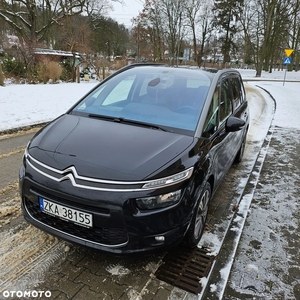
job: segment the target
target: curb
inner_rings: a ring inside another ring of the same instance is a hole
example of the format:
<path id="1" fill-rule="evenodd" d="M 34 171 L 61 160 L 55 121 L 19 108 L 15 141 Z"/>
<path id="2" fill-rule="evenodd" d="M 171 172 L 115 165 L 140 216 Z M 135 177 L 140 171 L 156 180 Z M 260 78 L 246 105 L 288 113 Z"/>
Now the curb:
<path id="1" fill-rule="evenodd" d="M 256 86 L 266 92 L 270 96 L 273 101 L 274 105 L 273 117 L 270 124 L 267 135 L 264 140 L 244 189 L 244 190 L 237 204 L 238 208 L 234 214 L 228 227 L 223 242 L 212 269 L 208 277 L 207 281 L 200 298 L 198 299 L 222 299 L 224 295 L 236 253 L 242 234 L 243 230 L 256 188 L 265 159 L 274 131 L 273 122 L 276 110 L 276 101 L 270 92 L 259 86 Z"/>

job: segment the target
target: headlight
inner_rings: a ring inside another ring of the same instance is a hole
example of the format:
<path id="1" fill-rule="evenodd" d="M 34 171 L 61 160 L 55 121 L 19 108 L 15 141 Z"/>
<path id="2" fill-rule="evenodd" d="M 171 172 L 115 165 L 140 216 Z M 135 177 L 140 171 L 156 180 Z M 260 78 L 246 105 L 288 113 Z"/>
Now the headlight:
<path id="1" fill-rule="evenodd" d="M 28 155 L 28 147 L 30 143 L 29 141 L 26 147 L 22 158 L 23 165 L 25 168 L 26 164 L 26 160 Z"/>
<path id="2" fill-rule="evenodd" d="M 142 186 L 143 189 L 151 189 L 168 186 L 181 182 L 191 177 L 191 176 L 193 172 L 193 167 L 190 168 L 185 170 L 181 172 L 167 177 L 149 181 Z"/>
<path id="3" fill-rule="evenodd" d="M 139 209 L 146 210 L 158 208 L 166 207 L 174 204 L 179 202 L 181 195 L 181 190 L 177 190 L 177 191 L 157 196 L 141 198 L 136 198 L 136 203 Z"/>

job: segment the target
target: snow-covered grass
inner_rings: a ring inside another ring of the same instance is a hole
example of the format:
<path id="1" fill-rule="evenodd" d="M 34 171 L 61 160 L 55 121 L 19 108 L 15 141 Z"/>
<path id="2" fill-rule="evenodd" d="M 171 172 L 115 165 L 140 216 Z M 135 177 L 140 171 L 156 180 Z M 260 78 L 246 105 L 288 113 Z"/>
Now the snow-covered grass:
<path id="1" fill-rule="evenodd" d="M 12 129 L 35 124 L 50 121 L 62 114 L 68 109 L 85 94 L 96 85 L 96 82 L 81 82 L 80 84 L 76 83 L 44 84 L 35 85 L 23 84 L 24 85 L 9 84 L 3 87 L 0 87 L 0 132 L 5 130 Z"/>
<path id="2" fill-rule="evenodd" d="M 282 86 L 283 84 L 284 78 L 286 82 L 291 81 L 299 81 L 300 79 L 300 71 L 297 72 L 293 71 L 286 71 L 286 69 L 281 70 L 275 69 L 272 70 L 272 73 L 263 71 L 261 75 L 261 77 L 255 77 L 256 73 L 256 70 L 252 69 L 239 69 L 239 71 L 242 75 L 244 79 L 245 78 L 258 81 L 267 79 L 270 80 L 282 81 Z"/>
<path id="3" fill-rule="evenodd" d="M 273 125 L 286 128 L 300 128 L 300 123 L 299 118 L 297 112 L 300 108 L 300 71 L 298 72 L 292 71 L 285 74 L 285 70 L 281 71 L 275 70 L 271 73 L 267 72 L 263 72 L 262 77 L 259 79 L 255 77 L 255 70 L 239 70 L 242 75 L 243 79 L 249 83 L 247 84 L 258 86 L 266 91 L 275 99 L 276 103 L 276 111 L 274 119 Z M 284 82 L 284 76 L 286 77 Z"/>

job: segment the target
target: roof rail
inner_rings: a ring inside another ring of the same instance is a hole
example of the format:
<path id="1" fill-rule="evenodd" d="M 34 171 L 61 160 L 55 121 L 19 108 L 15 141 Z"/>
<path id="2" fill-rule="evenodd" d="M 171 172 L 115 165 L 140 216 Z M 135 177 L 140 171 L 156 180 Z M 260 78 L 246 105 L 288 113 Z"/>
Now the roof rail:
<path id="1" fill-rule="evenodd" d="M 203 70 L 209 72 L 213 73 L 217 73 L 220 69 L 214 68 L 203 68 Z"/>

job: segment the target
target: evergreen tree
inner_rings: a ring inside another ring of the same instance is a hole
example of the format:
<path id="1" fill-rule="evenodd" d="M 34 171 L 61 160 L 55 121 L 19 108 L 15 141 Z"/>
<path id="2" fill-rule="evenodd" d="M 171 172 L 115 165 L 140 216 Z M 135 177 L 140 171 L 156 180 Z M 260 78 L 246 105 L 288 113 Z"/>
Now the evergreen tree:
<path id="1" fill-rule="evenodd" d="M 222 47 L 221 48 L 223 56 L 223 64 L 230 62 L 230 54 L 232 50 L 236 47 L 234 38 L 236 33 L 239 31 L 238 23 L 239 17 L 242 11 L 244 0 L 214 0 L 214 6 L 213 10 L 214 14 L 214 19 L 213 23 L 218 29 L 219 36 L 217 37 L 221 43 Z"/>

